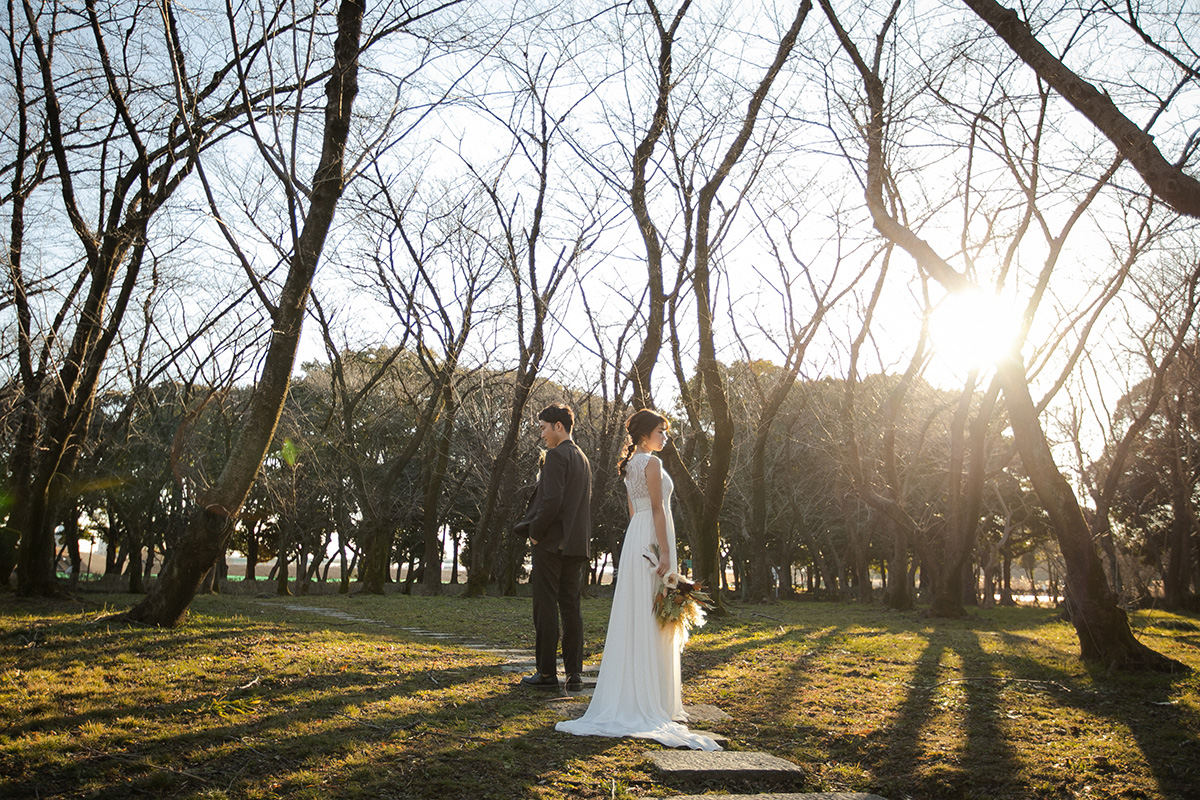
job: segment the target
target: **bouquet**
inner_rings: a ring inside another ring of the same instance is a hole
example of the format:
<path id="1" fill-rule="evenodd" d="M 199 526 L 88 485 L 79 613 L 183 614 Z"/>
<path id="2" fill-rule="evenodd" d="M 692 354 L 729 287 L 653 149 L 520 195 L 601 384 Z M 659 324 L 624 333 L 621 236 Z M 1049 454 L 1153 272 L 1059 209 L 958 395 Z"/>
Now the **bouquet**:
<path id="1" fill-rule="evenodd" d="M 686 637 L 690 630 L 705 625 L 706 613 L 713 605 L 712 598 L 703 591 L 699 583 L 688 580 L 676 572 L 671 572 L 662 577 L 662 583 L 653 597 L 653 612 L 661 627 L 675 626 Z M 650 546 L 657 558 L 658 550 L 657 544 Z M 656 565 L 657 561 L 646 556 L 647 560 Z"/>

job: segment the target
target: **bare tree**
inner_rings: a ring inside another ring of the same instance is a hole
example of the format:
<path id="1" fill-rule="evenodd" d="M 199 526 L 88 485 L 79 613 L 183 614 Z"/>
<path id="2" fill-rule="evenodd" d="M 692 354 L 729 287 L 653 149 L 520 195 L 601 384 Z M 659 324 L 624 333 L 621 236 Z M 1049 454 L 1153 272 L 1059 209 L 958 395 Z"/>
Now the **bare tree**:
<path id="1" fill-rule="evenodd" d="M 1114 591 L 1126 596 L 1133 590 L 1132 600 L 1141 600 L 1141 581 L 1126 583 L 1113 532 L 1114 522 L 1126 530 L 1126 547 L 1136 544 L 1134 551 L 1141 556 L 1158 548 L 1144 546 L 1151 535 L 1151 509 L 1160 502 L 1171 507 L 1171 531 L 1163 537 L 1168 564 L 1163 570 L 1164 602 L 1170 607 L 1180 607 L 1191 579 L 1188 571 L 1192 516 L 1190 497 L 1193 471 L 1189 427 L 1195 352 L 1193 335 L 1200 270 L 1193 262 L 1189 274 L 1179 275 L 1170 266 L 1185 266 L 1174 259 L 1165 259 L 1134 279 L 1136 294 L 1121 305 L 1125 333 L 1115 350 L 1088 355 L 1091 376 L 1081 390 L 1094 394 L 1100 381 L 1112 381 L 1124 347 L 1140 376 L 1112 408 L 1090 403 L 1097 424 L 1104 426 L 1105 446 L 1103 453 L 1089 462 L 1081 447 L 1076 450 L 1081 480 L 1095 503 L 1092 525 L 1107 555 Z M 1135 326 L 1132 320 L 1152 320 L 1151 327 Z M 1080 430 L 1083 420 L 1072 420 L 1072 431 Z M 1136 528 L 1142 528 L 1141 536 L 1131 535 Z M 1159 476 L 1168 476 L 1167 489 Z"/>
<path id="2" fill-rule="evenodd" d="M 762 276 L 764 284 L 777 292 L 782 331 L 759 331 L 765 341 L 775 342 L 783 363 L 778 371 L 749 369 L 749 387 L 742 387 L 754 394 L 756 413 L 745 414 L 753 433 L 749 475 L 749 524 L 748 533 L 750 551 L 747 600 L 760 603 L 768 601 L 772 584 L 771 569 L 785 567 L 784 561 L 771 556 L 768 545 L 768 449 L 782 408 L 804 365 L 809 347 L 822 329 L 825 314 L 853 289 L 862 272 L 846 281 L 838 274 L 843 265 L 840 258 L 818 278 L 808 261 L 797 252 L 799 233 L 804 223 L 803 217 L 783 219 L 790 209 L 803 203 L 789 202 L 770 214 L 760 214 L 760 222 L 768 249 L 774 260 L 775 274 Z M 739 332 L 738 337 L 748 364 L 753 360 L 750 343 Z M 782 230 L 773 235 L 776 226 Z"/>
<path id="3" fill-rule="evenodd" d="M 582 56 L 573 51 L 574 40 L 559 41 L 550 35 L 550 49 L 530 41 L 511 43 L 496 75 L 508 82 L 509 106 L 494 107 L 485 101 L 475 105 L 485 122 L 503 135 L 507 142 L 498 162 L 490 171 L 478 166 L 464 153 L 462 162 L 491 205 L 495 234 L 491 241 L 492 256 L 506 272 L 515 334 L 516 362 L 512 378 L 512 394 L 498 451 L 492 456 L 479 521 L 469 544 L 468 596 L 482 596 L 503 558 L 502 532 L 515 498 L 516 456 L 521 435 L 528 435 L 527 406 L 546 359 L 555 306 L 562 298 L 564 287 L 607 224 L 604 208 L 593 194 L 556 193 L 575 182 L 562 156 L 570 151 L 564 144 L 565 130 L 590 90 L 572 87 L 569 80 L 574 61 Z M 558 208 L 558 201 L 573 204 L 574 208 Z M 541 29 L 535 26 L 525 35 L 532 36 Z"/>
<path id="4" fill-rule="evenodd" d="M 1015 350 L 997 365 L 997 380 L 1004 393 L 1015 440 L 1023 464 L 1053 524 L 1067 565 L 1073 618 L 1084 659 L 1133 667 L 1175 668 L 1177 663 L 1151 650 L 1134 638 L 1124 611 L 1117 606 L 1115 596 L 1109 589 L 1088 526 L 1072 489 L 1059 470 L 1039 419 L 1039 409 L 1031 395 L 1025 363 Z M 884 19 L 873 63 L 867 63 L 842 25 L 828 0 L 819 0 L 841 43 L 861 78 L 867 101 L 867 120 L 863 130 L 867 146 L 865 195 L 876 229 L 910 254 L 918 264 L 947 289 L 960 291 L 972 285 L 969 278 L 955 269 L 930 245 L 894 214 L 885 197 L 888 190 L 885 143 L 887 128 L 885 88 L 880 66 L 884 43 L 899 5 L 894 3 L 890 14 Z"/>
<path id="5" fill-rule="evenodd" d="M 1031 21 L 994 0 L 962 0 L 982 20 L 1043 80 L 1093 124 L 1137 171 L 1148 188 L 1164 202 L 1180 213 L 1192 217 L 1200 217 L 1200 181 L 1184 170 L 1200 142 L 1193 132 L 1182 145 L 1177 159 L 1172 163 L 1162 153 L 1148 129 L 1183 89 L 1200 78 L 1195 61 L 1195 47 L 1182 43 L 1187 56 L 1180 58 L 1154 36 L 1154 32 L 1142 23 L 1163 15 L 1166 28 L 1184 36 L 1194 28 L 1186 24 L 1174 25 L 1171 18 L 1186 12 L 1167 3 L 1162 10 L 1133 4 L 1099 3 L 1094 12 L 1084 9 L 1082 13 L 1107 13 L 1129 27 L 1144 45 L 1143 56 L 1156 59 L 1177 75 L 1177 81 L 1166 96 L 1151 100 L 1157 108 L 1146 127 L 1139 126 L 1124 113 L 1108 92 L 1098 88 L 1070 69 L 1035 36 Z"/>
<path id="6" fill-rule="evenodd" d="M 428 455 L 422 463 L 423 502 L 421 512 L 426 569 L 423 583 L 428 593 L 440 593 L 440 499 L 449 463 L 451 443 L 458 411 L 461 362 L 479 316 L 489 313 L 481 306 L 503 274 L 478 233 L 487 198 L 476 190 L 460 192 L 442 182 L 435 185 L 430 202 L 413 190 L 398 196 L 395 182 L 377 165 L 371 180 L 365 182 L 353 202 L 371 232 L 357 265 L 346 265 L 351 272 L 364 272 L 362 279 L 393 313 L 402 338 L 391 354 L 413 360 L 426 380 L 406 403 L 416 410 L 416 426 L 409 429 L 408 443 L 378 478 L 368 479 L 366 466 L 377 457 L 369 451 L 349 456 L 365 527 L 370 531 L 363 567 L 364 591 L 381 594 L 397 511 L 386 507 L 395 482 L 423 448 Z M 348 447 L 353 447 L 358 414 L 350 408 L 351 397 L 343 399 L 342 436 Z M 328 334 L 325 347 L 335 361 L 337 348 Z"/>
<path id="7" fill-rule="evenodd" d="M 679 307 L 681 283 L 670 294 L 663 290 L 663 254 L 670 250 L 680 275 L 690 275 L 689 289 L 696 306 L 694 319 L 699 341 L 697 367 L 713 426 L 712 441 L 701 444 L 706 459 L 698 482 L 672 445 L 663 452 L 696 531 L 692 542 L 698 578 L 710 585 L 719 585 L 719 522 L 731 460 L 734 425 L 717 359 L 713 309 L 720 245 L 762 161 L 755 156 L 730 208 L 716 200 L 729 178 L 742 161 L 776 80 L 790 55 L 811 4 L 804 1 L 770 53 L 771 62 L 748 94 L 746 112 L 730 124 L 728 145 L 717 151 L 718 133 L 691 142 L 692 132 L 680 129 L 688 101 L 682 98 L 674 68 L 678 35 L 691 3 L 682 3 L 669 23 L 656 2 L 646 0 L 658 52 L 651 52 L 655 110 L 633 156 L 632 186 L 627 190 L 647 254 L 649 302 L 647 336 L 630 372 L 637 404 L 650 401 L 650 378 L 660 345 L 659 304 L 666 303 L 665 322 L 674 333 L 679 322 L 672 314 Z M 676 210 L 683 228 L 679 242 L 668 245 L 670 227 L 655 222 L 648 208 L 648 169 L 667 169 L 673 176 Z M 698 396 L 687 392 L 677 334 L 672 341 L 672 352 L 693 432 L 706 439 L 698 420 Z M 663 133 L 670 134 L 662 160 L 653 157 Z"/>
<path id="8" fill-rule="evenodd" d="M 873 327 L 875 315 L 883 294 L 891 263 L 891 247 L 879 255 L 881 262 L 876 280 L 865 306 L 861 327 L 851 343 L 848 356 L 848 372 L 845 384 L 839 421 L 845 450 L 846 473 L 856 495 L 888 520 L 893 547 L 891 563 L 892 580 L 885 601 L 891 608 L 910 608 L 913 602 L 907 579 L 896 581 L 895 574 L 899 567 L 907 572 L 908 550 L 920 535 L 920 526 L 904 503 L 904 483 L 900 475 L 897 431 L 902 410 L 928 362 L 928 336 L 927 315 L 923 320 L 919 336 L 905 371 L 889 390 L 881 410 L 884 429 L 878 470 L 870 468 L 860 446 L 858 426 L 860 354 Z"/>
<path id="9" fill-rule="evenodd" d="M 15 502 L 10 524 L 22 533 L 18 589 L 26 595 L 55 592 L 51 520 L 78 458 L 103 367 L 140 284 L 150 236 L 150 223 L 192 171 L 205 138 L 239 113 L 225 86 L 232 64 L 219 65 L 208 83 L 194 81 L 190 105 L 178 107 L 158 96 L 152 80 L 125 70 L 128 64 L 155 62 L 174 46 L 169 38 L 131 36 L 131 32 L 170 24 L 147 6 L 100 9 L 90 1 L 77 13 L 60 6 L 37 8 L 25 1 L 21 20 L 10 2 L 7 31 L 16 79 L 18 122 L 13 168 L 13 211 L 8 263 L 18 320 L 17 351 L 21 384 L 21 421 L 9 482 Z M 40 185 L 58 187 L 54 214 L 67 222 L 76 243 L 43 243 L 28 237 L 23 204 Z M 40 278 L 30 271 L 25 254 L 33 245 L 75 248 L 75 254 Z M 57 59 L 55 54 L 71 47 L 90 54 L 95 69 L 78 73 L 75 59 Z M 31 140 L 31 125 L 44 128 L 45 136 Z M 37 313 L 55 303 L 58 309 L 44 318 Z M 193 143 L 185 131 L 198 130 L 201 140 Z M 37 98 L 30 94 L 31 81 L 41 85 Z M 108 121 L 93 131 L 90 121 L 102 118 Z"/>
<path id="10" fill-rule="evenodd" d="M 293 214 L 293 246 L 287 261 L 287 273 L 276 300 L 269 300 L 262 288 L 260 296 L 271 312 L 272 335 L 256 387 L 254 399 L 233 450 L 214 486 L 209 487 L 187 530 L 169 554 L 156 583 L 145 599 L 126 614 L 130 620 L 172 627 L 182 620 L 201 580 L 222 553 L 236 519 L 273 438 L 288 388 L 311 283 L 345 183 L 345 152 L 350 133 L 352 108 L 358 89 L 358 71 L 364 8 L 358 0 L 344 0 L 338 8 L 333 52 L 325 86 L 326 102 L 319 160 L 315 168 L 310 190 L 297 180 L 293 163 L 278 175 Z M 269 164 L 280 164 L 280 151 L 256 134 L 260 154 Z M 181 79 L 177 84 L 181 106 L 186 103 L 187 84 Z M 238 41 L 236 18 L 230 13 L 231 39 Z M 431 13 L 422 8 L 405 21 Z M 301 215 L 300 198 L 309 200 Z M 245 121 L 254 130 L 254 114 Z M 236 251 L 236 239 L 225 229 Z"/>

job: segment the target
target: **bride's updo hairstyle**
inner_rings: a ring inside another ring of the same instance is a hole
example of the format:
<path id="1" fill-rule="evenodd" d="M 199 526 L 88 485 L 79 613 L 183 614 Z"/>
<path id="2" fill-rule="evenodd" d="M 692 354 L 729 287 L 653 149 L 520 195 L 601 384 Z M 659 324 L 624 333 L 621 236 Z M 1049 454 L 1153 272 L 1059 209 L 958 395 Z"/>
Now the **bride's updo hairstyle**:
<path id="1" fill-rule="evenodd" d="M 641 409 L 630 416 L 626 423 L 627 436 L 625 450 L 623 455 L 618 464 L 618 473 L 623 479 L 626 474 L 626 467 L 640 441 L 650 435 L 660 425 L 669 430 L 669 421 L 665 417 L 650 409 Z"/>

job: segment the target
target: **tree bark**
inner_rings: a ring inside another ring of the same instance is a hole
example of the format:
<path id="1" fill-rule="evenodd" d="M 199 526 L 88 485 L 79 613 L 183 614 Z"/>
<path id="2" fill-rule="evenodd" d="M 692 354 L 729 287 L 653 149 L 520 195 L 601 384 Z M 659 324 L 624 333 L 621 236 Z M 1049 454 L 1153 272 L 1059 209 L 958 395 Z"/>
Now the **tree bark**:
<path id="1" fill-rule="evenodd" d="M 1068 68 L 1036 39 L 1027 23 L 1014 11 L 993 0 L 963 0 L 964 4 L 982 20 L 1041 78 L 1089 120 L 1117 149 L 1120 154 L 1133 165 L 1152 192 L 1178 212 L 1194 218 L 1200 217 L 1200 181 L 1185 172 L 1181 166 L 1171 164 L 1155 146 L 1153 138 L 1122 113 L 1107 93 L 1100 90 Z"/>
<path id="2" fill-rule="evenodd" d="M 999 364 L 997 374 L 1007 399 L 1014 438 L 1024 466 L 1055 530 L 1065 563 L 1072 623 L 1077 631 L 1083 660 L 1112 666 L 1184 672 L 1184 665 L 1145 646 L 1134 637 L 1125 611 L 1118 606 L 1116 596 L 1110 589 L 1088 527 L 1073 491 L 1058 469 L 1038 419 L 1037 411 L 1029 391 L 1024 365 L 1019 356 L 1012 356 Z"/>
<path id="3" fill-rule="evenodd" d="M 663 254 L 659 233 L 650 213 L 646 193 L 648 164 L 667 123 L 670 93 L 673 86 L 673 46 L 677 30 L 691 4 L 691 0 L 684 0 L 676 11 L 670 25 L 666 26 L 654 1 L 647 3 L 659 37 L 659 49 L 656 74 L 657 88 L 654 113 L 646 133 L 635 150 L 632 167 L 632 184 L 630 190 L 631 207 L 646 250 L 649 297 L 646 336 L 629 372 L 629 380 L 633 388 L 632 406 L 635 410 L 652 407 L 652 374 L 659 357 L 664 337 L 666 297 L 664 289 Z"/>
<path id="4" fill-rule="evenodd" d="M 447 382 L 443 397 L 443 419 L 424 493 L 424 513 L 422 522 L 426 567 L 423 582 L 424 592 L 429 595 L 442 595 L 442 539 L 439 534 L 440 523 L 439 502 L 449 461 L 452 437 L 458 409 L 452 386 Z"/>
<path id="5" fill-rule="evenodd" d="M 181 623 L 204 575 L 222 554 L 235 521 L 271 443 L 284 404 L 301 331 L 310 286 L 343 188 L 344 157 L 357 85 L 359 41 L 364 10 L 361 0 L 343 0 L 338 10 L 333 69 L 326 86 L 325 126 L 322 153 L 313 184 L 312 199 L 273 318 L 271 341 L 251 406 L 237 441 L 217 482 L 204 496 L 186 531 L 170 552 L 149 595 L 125 615 L 132 621 L 168 627 Z"/>

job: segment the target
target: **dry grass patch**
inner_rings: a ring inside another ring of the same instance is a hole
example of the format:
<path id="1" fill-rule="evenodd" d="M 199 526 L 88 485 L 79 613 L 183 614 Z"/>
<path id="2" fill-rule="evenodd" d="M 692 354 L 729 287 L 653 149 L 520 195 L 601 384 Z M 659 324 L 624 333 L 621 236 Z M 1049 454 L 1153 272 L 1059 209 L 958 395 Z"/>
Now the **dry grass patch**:
<path id="1" fill-rule="evenodd" d="M 400 798 L 592 798 L 665 796 L 684 791 L 756 790 L 748 786 L 667 786 L 656 780 L 643 756 L 652 742 L 569 737 L 552 730 L 559 717 L 542 696 L 520 690 L 499 657 L 406 630 L 442 631 L 505 647 L 532 646 L 529 600 L 518 598 L 345 597 L 276 598 L 248 595 L 199 598 L 185 627 L 166 632 L 105 622 L 104 601 L 119 610 L 135 597 L 86 595 L 83 606 L 0 600 L 0 797 Z M 741 749 L 764 750 L 804 766 L 807 791 L 863 790 L 890 798 L 1188 798 L 1199 784 L 1200 680 L 1193 676 L 1106 674 L 1078 663 L 1073 631 L 1044 609 L 994 609 L 957 621 L 937 621 L 868 607 L 805 602 L 735 609 L 694 636 L 684 657 L 685 701 L 717 705 L 735 718 L 714 727 Z M 1134 618 L 1148 644 L 1200 669 L 1200 625 L 1195 618 L 1145 611 Z M 599 653 L 609 602 L 593 598 L 584 602 L 589 652 Z"/>

